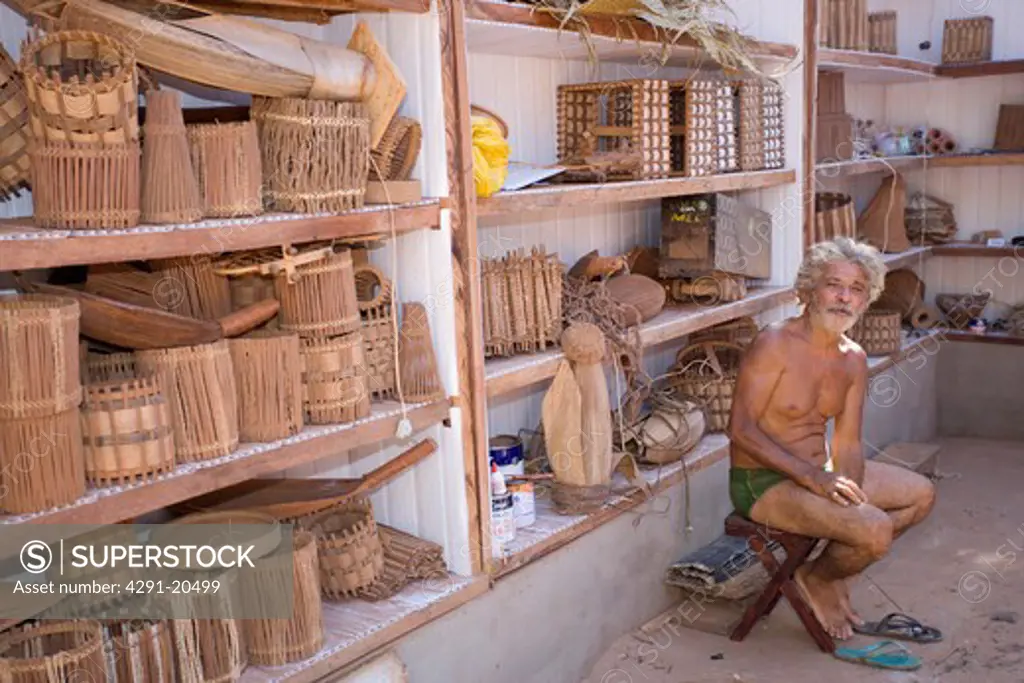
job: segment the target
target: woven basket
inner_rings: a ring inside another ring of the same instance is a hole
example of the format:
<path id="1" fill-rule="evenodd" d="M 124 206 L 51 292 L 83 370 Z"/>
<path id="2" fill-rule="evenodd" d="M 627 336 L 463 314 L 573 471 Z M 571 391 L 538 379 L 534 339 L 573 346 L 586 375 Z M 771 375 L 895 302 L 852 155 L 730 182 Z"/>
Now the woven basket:
<path id="1" fill-rule="evenodd" d="M 232 309 L 236 311 L 269 298 L 275 298 L 274 284 L 272 279 L 257 275 L 249 274 L 241 276 L 228 278 Z M 277 328 L 277 318 L 275 317 L 267 327 Z"/>
<path id="2" fill-rule="evenodd" d="M 28 153 L 30 141 L 30 130 L 27 98 L 24 87 L 24 83 L 15 63 L 0 45 L 0 202 L 16 194 L 22 187 L 27 185 L 30 175 L 30 159 Z"/>
<path id="3" fill-rule="evenodd" d="M 578 486 L 556 481 L 552 484 L 551 497 L 555 510 L 558 514 L 570 516 L 587 515 L 595 512 L 603 507 L 611 493 L 611 485 L 605 484 L 586 486 Z"/>
<path id="4" fill-rule="evenodd" d="M 248 442 L 266 442 L 285 438 L 299 432 L 303 425 L 302 389 L 300 343 L 297 335 L 284 332 L 258 332 L 229 341 L 238 397 L 239 435 L 241 440 Z"/>
<path id="5" fill-rule="evenodd" d="M 261 160 L 257 130 L 254 121 L 225 123 L 195 124 L 186 126 L 189 142 L 193 169 L 196 175 L 203 204 L 203 215 L 209 217 L 233 217 L 259 215 L 263 210 L 261 191 L 262 181 Z"/>
<path id="6" fill-rule="evenodd" d="M 121 147 L 139 140 L 136 56 L 127 44 L 104 34 L 87 31 L 58 31 L 26 43 L 22 50 L 20 67 L 25 81 L 33 139 L 38 142 L 69 142 L 75 144 Z"/>
<path id="7" fill-rule="evenodd" d="M 103 637 L 100 623 L 92 620 L 63 621 L 30 623 L 0 635 L 0 679 L 6 683 L 105 683 L 107 679 L 103 651 Z"/>
<path id="8" fill-rule="evenodd" d="M 234 683 L 239 680 L 248 662 L 246 654 L 242 622 L 234 619 L 176 619 L 171 622 L 174 636 L 178 679 L 178 683 Z"/>
<path id="9" fill-rule="evenodd" d="M 217 320 L 233 312 L 229 280 L 214 271 L 214 263 L 209 257 L 197 255 L 190 257 L 159 260 L 152 262 L 153 271 L 162 278 L 153 289 L 153 295 L 160 307 L 172 313 L 203 320 Z"/>
<path id="10" fill-rule="evenodd" d="M 155 376 L 87 385 L 81 416 L 86 478 L 93 485 L 126 484 L 172 470 L 175 464 L 174 439 L 170 405 L 161 392 Z"/>
<path id="11" fill-rule="evenodd" d="M 422 140 L 422 128 L 415 119 L 398 116 L 392 120 L 379 144 L 371 152 L 372 161 L 369 175 L 372 180 L 382 181 L 409 180 L 419 156 Z"/>
<path id="12" fill-rule="evenodd" d="M 204 213 L 198 185 L 192 164 L 187 133 L 183 118 L 180 93 L 169 90 L 151 90 L 146 93 L 147 113 L 144 129 L 145 142 L 142 157 L 142 181 L 141 198 L 142 220 L 148 223 L 191 223 L 200 219 Z"/>
<path id="13" fill-rule="evenodd" d="M 104 656 L 107 666 L 107 680 L 113 683 L 175 683 L 174 642 L 169 622 L 143 620 L 134 621 L 107 622 L 103 624 L 104 644 Z"/>
<path id="14" fill-rule="evenodd" d="M 960 294 L 936 294 L 936 305 L 942 312 L 950 324 L 956 329 L 966 329 L 972 318 L 980 317 L 988 303 L 992 293 L 987 293 L 980 295 Z"/>
<path id="15" fill-rule="evenodd" d="M 351 422 L 369 415 L 372 408 L 364 359 L 363 339 L 360 331 L 331 339 L 303 339 L 301 344 L 303 393 L 303 408 L 307 424 L 335 424 Z"/>
<path id="16" fill-rule="evenodd" d="M 78 406 L 81 402 L 80 361 L 78 344 L 80 312 L 79 304 L 74 299 L 44 295 L 16 295 L 0 297 L 0 419 L 5 419 L 52 415 Z"/>
<path id="17" fill-rule="evenodd" d="M 52 142 L 31 144 L 33 218 L 35 225 L 42 228 L 76 230 L 122 229 L 136 226 L 140 219 L 140 148 L 138 140 L 117 145 L 77 147 L 70 143 Z"/>
<path id="18" fill-rule="evenodd" d="M 0 509 L 15 514 L 38 512 L 72 503 L 85 492 L 83 449 L 78 408 L 73 408 L 55 415 L 0 421 L 0 490 L 7 492 L 0 500 Z"/>
<path id="19" fill-rule="evenodd" d="M 885 284 L 883 292 L 877 300 L 872 304 L 872 308 L 897 311 L 906 319 L 912 312 L 922 304 L 925 291 L 925 284 L 912 269 L 897 269 L 888 272 L 885 277 Z"/>
<path id="20" fill-rule="evenodd" d="M 83 377 L 86 384 L 124 380 L 129 380 L 138 376 L 135 355 L 130 352 L 122 352 L 118 353 L 108 354 L 87 353 Z"/>
<path id="21" fill-rule="evenodd" d="M 292 615 L 288 619 L 263 618 L 247 620 L 244 629 L 247 653 L 251 662 L 258 665 L 277 666 L 311 657 L 320 650 L 324 642 L 322 607 L 320 596 L 320 573 L 318 565 L 318 545 L 312 533 L 297 530 L 292 540 L 293 550 L 291 554 L 277 554 L 256 563 L 256 567 L 245 574 L 243 581 L 243 600 L 259 613 L 262 604 L 268 612 L 286 593 L 291 592 Z"/>
<path id="22" fill-rule="evenodd" d="M 674 375 L 669 382 L 679 396 L 692 398 L 704 406 L 708 418 L 707 429 L 709 433 L 727 431 L 729 423 L 733 397 L 743 347 L 734 343 L 712 340 L 688 346 L 678 352 L 675 364 L 670 371 Z"/>
<path id="23" fill-rule="evenodd" d="M 842 193 L 827 193 L 815 193 L 815 229 L 814 242 L 828 241 L 840 237 L 856 238 L 856 215 L 852 196 Z"/>
<path id="24" fill-rule="evenodd" d="M 297 520 L 297 524 L 313 533 L 317 537 L 321 587 L 324 595 L 330 599 L 340 599 L 353 596 L 376 581 L 384 565 L 383 551 L 371 503 L 367 500 L 358 500 Z"/>
<path id="25" fill-rule="evenodd" d="M 266 195 L 272 208 L 283 211 L 300 212 L 338 212 L 362 207 L 368 175 L 370 146 L 370 124 L 365 105 L 361 103 L 291 98 L 253 97 L 251 116 L 258 123 Z"/>
<path id="26" fill-rule="evenodd" d="M 214 343 L 168 349 L 142 350 L 135 352 L 140 372 L 156 374 L 171 404 L 175 436 L 176 457 L 179 462 L 198 462 L 229 454 L 237 447 L 239 440 L 235 381 L 227 340 L 222 340 Z"/>
<path id="27" fill-rule="evenodd" d="M 847 333 L 850 338 L 861 346 L 868 355 L 887 355 L 899 351 L 901 344 L 901 324 L 902 316 L 900 312 L 882 309 L 869 309 Z"/>
<path id="28" fill-rule="evenodd" d="M 356 290 L 362 322 L 362 331 L 364 342 L 364 360 L 371 398 L 375 400 L 385 400 L 393 398 L 396 394 L 395 347 L 396 330 L 392 313 L 391 298 L 391 283 L 380 270 L 369 264 L 361 264 L 355 268 Z"/>
<path id="29" fill-rule="evenodd" d="M 292 279 L 282 271 L 275 279 L 275 292 L 280 304 L 280 329 L 297 333 L 303 337 L 328 337 L 357 331 L 360 326 L 359 304 L 357 300 L 351 249 L 341 248 L 320 261 L 298 267 Z"/>

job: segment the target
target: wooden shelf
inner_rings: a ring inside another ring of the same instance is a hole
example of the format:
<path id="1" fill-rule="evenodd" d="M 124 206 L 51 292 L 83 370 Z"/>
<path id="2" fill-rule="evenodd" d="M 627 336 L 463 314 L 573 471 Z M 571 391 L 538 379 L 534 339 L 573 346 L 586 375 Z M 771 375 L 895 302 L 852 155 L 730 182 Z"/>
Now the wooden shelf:
<path id="1" fill-rule="evenodd" d="M 936 65 L 930 62 L 886 54 L 824 48 L 820 48 L 818 54 L 820 71 L 843 71 L 849 81 L 884 83 L 907 82 L 930 80 L 936 77 Z"/>
<path id="2" fill-rule="evenodd" d="M 1016 152 L 1002 152 L 993 151 L 958 155 L 945 155 L 932 158 L 928 161 L 927 166 L 940 168 L 961 167 L 978 167 L 999 166 L 1020 165 L 1024 164 L 1024 153 Z"/>
<path id="3" fill-rule="evenodd" d="M 936 73 L 939 77 L 956 79 L 1019 74 L 1024 73 L 1024 60 L 1007 60 L 1003 61 L 995 61 L 964 65 L 937 65 Z"/>
<path id="4" fill-rule="evenodd" d="M 912 247 L 903 252 L 882 254 L 882 256 L 889 270 L 892 270 L 908 266 L 919 265 L 926 259 L 933 254 L 933 246 L 918 246 Z"/>
<path id="5" fill-rule="evenodd" d="M 853 176 L 895 170 L 904 172 L 938 168 L 978 167 L 1020 165 L 1024 164 L 1024 153 L 1010 152 L 980 152 L 976 153 L 933 156 L 909 156 L 861 159 L 816 164 L 816 174 L 820 177 L 829 178 Z"/>
<path id="6" fill-rule="evenodd" d="M 617 202 L 638 201 L 657 198 L 730 191 L 759 189 L 790 184 L 796 181 L 795 170 L 777 170 L 726 174 L 702 178 L 678 178 L 586 184 L 545 185 L 512 192 L 501 192 L 477 202 L 479 216 L 507 214 L 519 214 L 530 211 Z"/>
<path id="7" fill-rule="evenodd" d="M 164 508 L 191 498 L 267 474 L 313 462 L 348 450 L 389 440 L 395 433 L 402 414 L 399 404 L 394 402 L 374 403 L 372 415 L 351 424 L 307 427 L 297 435 L 275 442 L 256 444 L 243 444 L 231 454 L 205 462 L 182 464 L 173 471 L 148 482 L 90 490 L 81 498 L 71 505 L 46 511 L 22 515 L 0 516 L 0 525 L 26 524 L 111 524 Z M 415 433 L 448 418 L 449 403 L 447 399 L 438 402 L 408 405 L 408 415 Z"/>
<path id="8" fill-rule="evenodd" d="M 1024 256 L 1024 246 L 1020 247 L 1007 246 L 1003 247 L 991 247 L 981 244 L 966 242 L 953 242 L 931 247 L 933 254 L 937 256 L 960 257 L 993 257 L 997 258 L 1008 257 L 1019 257 Z"/>
<path id="9" fill-rule="evenodd" d="M 599 510 L 588 515 L 566 516 L 555 512 L 549 497 L 538 497 L 536 504 L 537 521 L 529 527 L 517 529 L 515 541 L 510 545 L 501 561 L 494 567 L 493 574 L 497 580 L 569 543 L 683 481 L 684 471 L 682 461 L 643 471 L 650 491 L 629 487 L 624 480 L 617 481 L 619 493 Z M 705 436 L 693 451 L 685 455 L 686 467 L 690 476 L 729 457 L 729 439 L 724 433 L 714 433 Z"/>
<path id="10" fill-rule="evenodd" d="M 486 576 L 464 577 L 451 574 L 445 578 L 413 582 L 392 598 L 378 602 L 351 600 L 338 603 L 326 602 L 323 609 L 325 640 L 325 647 L 312 658 L 279 667 L 248 667 L 240 678 L 242 683 L 312 683 L 335 673 L 465 604 L 489 590 L 489 582 Z"/>
<path id="11" fill-rule="evenodd" d="M 466 39 L 469 52 L 548 58 L 588 60 L 589 56 L 587 45 L 571 31 L 559 30 L 559 21 L 553 16 L 530 5 L 493 0 L 468 0 L 466 10 Z M 638 19 L 611 19 L 599 17 L 587 17 L 593 44 L 601 61 L 630 63 L 647 72 L 661 60 L 661 45 L 656 32 L 650 24 Z M 672 66 L 713 66 L 711 60 L 695 41 L 684 36 L 671 51 L 666 64 Z M 755 57 L 778 60 L 789 60 L 797 57 L 798 49 L 795 45 L 765 42 L 754 42 Z"/>
<path id="12" fill-rule="evenodd" d="M 198 254 L 214 255 L 226 252 L 302 243 L 325 239 L 400 234 L 419 229 L 440 226 L 440 200 L 431 199 L 412 204 L 396 206 L 376 205 L 335 215 L 270 214 L 247 218 L 206 220 L 194 224 L 141 226 L 129 229 L 100 231 L 68 231 L 42 230 L 33 226 L 30 218 L 0 219 L 0 272 L 81 264 L 103 263 L 115 259 L 120 261 L 141 260 Z"/>
<path id="13" fill-rule="evenodd" d="M 791 287 L 766 287 L 755 290 L 741 301 L 713 306 L 689 305 L 668 307 L 653 319 L 643 324 L 640 331 L 641 341 L 645 347 L 657 345 L 730 320 L 759 313 L 790 301 L 794 296 Z M 563 355 L 559 348 L 543 352 L 486 361 L 486 385 L 488 398 L 508 393 L 553 378 Z"/>
<path id="14" fill-rule="evenodd" d="M 901 333 L 901 347 L 899 351 L 885 356 L 868 356 L 868 372 L 870 377 L 877 375 L 893 366 L 908 356 L 914 350 L 930 346 L 934 346 L 941 342 L 942 330 L 931 330 L 920 333 L 913 336 L 904 329 Z"/>
<path id="15" fill-rule="evenodd" d="M 949 341 L 1019 346 L 1024 346 L 1024 337 L 1020 337 L 1012 335 L 1006 332 L 994 331 L 988 331 L 983 334 L 979 334 L 963 330 L 942 330 L 939 335 Z"/>

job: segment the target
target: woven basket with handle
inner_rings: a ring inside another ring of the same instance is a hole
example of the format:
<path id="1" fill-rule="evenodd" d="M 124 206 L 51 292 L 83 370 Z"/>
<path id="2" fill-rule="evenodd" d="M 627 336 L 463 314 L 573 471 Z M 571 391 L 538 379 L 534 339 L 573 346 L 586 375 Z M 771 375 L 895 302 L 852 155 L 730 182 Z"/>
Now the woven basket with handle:
<path id="1" fill-rule="evenodd" d="M 686 347 L 678 352 L 669 383 L 679 395 L 693 398 L 704 406 L 708 417 L 707 432 L 719 432 L 728 430 L 733 396 L 740 363 L 744 348 L 738 344 L 716 340 L 709 340 Z"/>

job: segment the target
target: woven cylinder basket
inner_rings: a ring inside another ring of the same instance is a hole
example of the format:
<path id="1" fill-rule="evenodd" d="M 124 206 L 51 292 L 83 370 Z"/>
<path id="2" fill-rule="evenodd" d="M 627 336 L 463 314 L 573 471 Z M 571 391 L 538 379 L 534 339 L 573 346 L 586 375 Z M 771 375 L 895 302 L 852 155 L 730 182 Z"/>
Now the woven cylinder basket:
<path id="1" fill-rule="evenodd" d="M 247 442 L 263 442 L 286 438 L 297 433 L 303 427 L 300 341 L 297 335 L 284 332 L 259 332 L 229 342 L 238 396 L 239 438 Z"/>
<path id="2" fill-rule="evenodd" d="M 103 624 L 105 658 L 107 666 L 108 682 L 113 683 L 175 683 L 174 648 L 173 634 L 169 622 L 144 620 L 134 621 L 108 622 Z"/>
<path id="3" fill-rule="evenodd" d="M 395 322 L 393 317 L 391 283 L 380 270 L 370 264 L 361 264 L 355 268 L 356 291 L 362 322 L 362 333 L 364 341 L 364 358 L 369 389 L 374 400 L 385 400 L 393 398 L 396 392 L 395 339 Z"/>
<path id="4" fill-rule="evenodd" d="M 297 333 L 303 337 L 327 337 L 349 333 L 359 330 L 361 322 L 351 252 L 347 247 L 328 254 L 325 258 L 297 268 L 291 277 L 285 272 L 279 273 L 275 279 L 275 291 L 280 304 L 280 329 Z"/>
<path id="5" fill-rule="evenodd" d="M 722 432 L 728 429 L 734 391 L 743 349 L 739 344 L 714 340 L 692 345 L 680 350 L 671 371 L 674 375 L 669 383 L 680 398 L 690 398 L 703 406 L 707 416 L 707 432 Z"/>
<path id="6" fill-rule="evenodd" d="M 335 424 L 351 422 L 370 415 L 371 400 L 364 360 L 363 338 L 360 332 L 329 339 L 303 339 L 301 347 L 302 360 L 303 404 L 305 419 L 308 424 Z"/>
<path id="7" fill-rule="evenodd" d="M 323 593 L 328 599 L 340 599 L 354 596 L 377 580 L 384 566 L 384 557 L 381 541 L 373 514 L 372 506 L 369 501 L 355 501 L 299 520 L 298 525 L 311 531 L 316 535 L 318 546 L 320 581 Z"/>
<path id="8" fill-rule="evenodd" d="M 183 258 L 163 259 L 152 262 L 153 271 L 159 275 L 160 281 L 154 289 L 154 296 L 161 308 L 170 312 L 194 318 L 206 320 L 215 320 L 225 316 L 233 311 L 229 279 L 215 273 L 213 261 L 208 257 L 196 255 L 192 257 Z"/>
<path id="9" fill-rule="evenodd" d="M 848 334 L 850 338 L 861 346 L 868 355 L 885 355 L 897 352 L 900 348 L 901 342 L 901 326 L 902 314 L 898 311 L 883 309 L 869 309 L 857 322 L 851 329 Z"/>
<path id="10" fill-rule="evenodd" d="M 68 683 L 77 682 L 104 683 L 108 680 L 103 653 L 103 636 L 100 624 L 92 620 L 77 620 L 73 621 L 46 621 L 27 624 L 0 634 L 0 679 L 6 683 Z"/>
<path id="11" fill-rule="evenodd" d="M 248 121 L 227 123 L 194 124 L 186 126 L 189 142 L 193 169 L 196 175 L 203 206 L 203 216 L 226 218 L 257 215 L 263 211 L 261 194 L 262 176 L 258 136 L 255 122 Z"/>
<path id="12" fill-rule="evenodd" d="M 175 645 L 178 683 L 235 683 L 240 677 L 248 662 L 245 647 L 242 622 L 234 619 L 176 619 L 171 622 Z"/>

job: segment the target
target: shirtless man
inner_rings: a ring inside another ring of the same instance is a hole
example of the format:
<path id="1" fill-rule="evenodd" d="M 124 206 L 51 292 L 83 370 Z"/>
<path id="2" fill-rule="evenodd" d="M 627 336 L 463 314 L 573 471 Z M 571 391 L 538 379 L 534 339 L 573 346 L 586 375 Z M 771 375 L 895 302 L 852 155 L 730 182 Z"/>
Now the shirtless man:
<path id="1" fill-rule="evenodd" d="M 842 238 L 812 246 L 799 270 L 795 286 L 804 310 L 800 316 L 764 328 L 750 346 L 740 369 L 731 414 L 731 455 L 730 494 L 737 511 L 756 522 L 793 533 L 831 540 L 823 554 L 799 569 L 794 577 L 821 623 L 832 636 L 842 640 L 852 635 L 852 626 L 864 623 L 850 606 L 847 581 L 887 554 L 894 537 L 927 517 L 936 497 L 930 480 L 905 468 L 864 460 L 861 441 L 863 410 L 868 378 L 865 352 L 844 335 L 882 292 L 886 267 L 873 247 Z M 835 418 L 832 444 L 826 443 L 826 422 Z"/>

